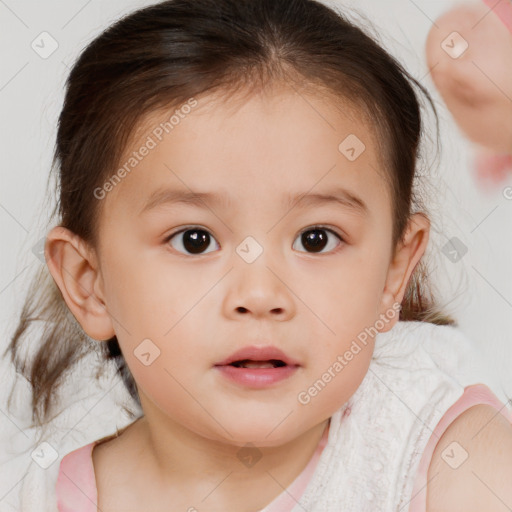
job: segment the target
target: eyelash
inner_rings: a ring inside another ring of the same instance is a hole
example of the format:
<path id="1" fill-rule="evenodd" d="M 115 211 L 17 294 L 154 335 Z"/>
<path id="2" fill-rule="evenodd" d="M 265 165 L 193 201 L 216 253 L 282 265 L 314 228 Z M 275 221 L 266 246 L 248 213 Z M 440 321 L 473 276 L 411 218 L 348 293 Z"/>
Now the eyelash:
<path id="1" fill-rule="evenodd" d="M 309 231 L 322 230 L 331 233 L 338 239 L 340 243 L 336 248 L 326 252 L 322 251 L 318 252 L 298 251 L 307 254 L 323 254 L 336 253 L 340 249 L 339 245 L 345 242 L 344 238 L 338 233 L 329 227 L 322 225 L 312 225 L 302 230 L 297 236 L 294 241 L 305 233 Z M 209 234 L 212 239 L 216 241 L 215 237 L 211 234 L 209 230 L 200 226 L 191 225 L 174 232 L 166 237 L 163 242 L 164 244 L 168 244 L 175 236 L 188 231 L 203 231 Z M 181 255 L 189 255 L 194 256 L 194 253 L 185 253 L 178 251 Z M 204 255 L 215 251 L 210 251 L 197 254 L 196 256 Z"/>

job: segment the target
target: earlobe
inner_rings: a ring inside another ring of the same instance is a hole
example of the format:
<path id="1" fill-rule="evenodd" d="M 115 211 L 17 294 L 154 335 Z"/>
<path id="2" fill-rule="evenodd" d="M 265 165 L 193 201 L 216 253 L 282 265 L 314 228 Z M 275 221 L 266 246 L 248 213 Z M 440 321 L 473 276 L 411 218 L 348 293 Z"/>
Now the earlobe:
<path id="1" fill-rule="evenodd" d="M 396 310 L 396 303 L 401 304 L 403 300 L 407 286 L 416 266 L 425 252 L 428 244 L 430 228 L 430 221 L 423 213 L 417 213 L 411 216 L 402 241 L 398 244 L 391 262 L 389 266 L 382 298 L 381 313 L 385 313 L 391 309 Z M 397 314 L 391 323 L 389 322 L 383 332 L 391 329 L 399 319 Z"/>
<path id="2" fill-rule="evenodd" d="M 89 337 L 98 340 L 106 340 L 116 335 L 101 292 L 101 280 L 94 252 L 80 237 L 64 227 L 57 226 L 48 233 L 45 245 L 45 258 L 50 272 L 61 292 L 68 307 Z"/>

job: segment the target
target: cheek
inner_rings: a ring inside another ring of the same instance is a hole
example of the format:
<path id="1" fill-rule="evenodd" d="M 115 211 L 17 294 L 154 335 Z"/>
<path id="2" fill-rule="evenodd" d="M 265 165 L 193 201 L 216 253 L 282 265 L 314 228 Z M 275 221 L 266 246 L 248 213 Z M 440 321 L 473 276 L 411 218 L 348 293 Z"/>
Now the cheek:
<path id="1" fill-rule="evenodd" d="M 314 271 L 303 270 L 303 278 L 297 281 L 297 295 L 301 297 L 312 312 L 318 317 L 315 321 L 323 320 L 326 335 L 334 335 L 339 339 L 349 339 L 365 327 L 372 324 L 378 315 L 379 307 L 383 292 L 386 272 L 384 261 L 375 260 L 371 255 L 371 251 L 365 251 L 361 249 L 350 248 L 346 255 L 338 260 Z"/>
<path id="2" fill-rule="evenodd" d="M 303 313 L 311 318 L 307 323 L 308 339 L 315 343 L 309 375 L 310 380 L 322 379 L 322 375 L 328 368 L 335 376 L 329 386 L 332 390 L 336 389 L 344 395 L 347 390 L 354 392 L 367 371 L 373 351 L 373 342 L 375 322 L 379 317 L 378 312 L 384 284 L 385 269 L 383 263 L 376 262 L 370 256 L 373 252 L 367 251 L 368 257 L 364 258 L 364 251 L 354 251 L 352 256 L 347 255 L 342 264 L 330 265 L 318 271 L 317 275 L 308 275 L 296 283 L 296 292 L 304 301 L 307 308 Z M 315 283 L 314 290 L 311 289 L 311 283 Z M 330 379 L 327 374 L 324 379 Z"/>
<path id="3" fill-rule="evenodd" d="M 137 336 L 163 336 L 174 324 L 199 298 L 199 291 L 194 283 L 202 281 L 196 275 L 184 276 L 180 266 L 169 264 L 164 255 L 155 256 L 154 251 L 135 249 L 108 254 L 102 266 L 104 270 L 105 294 L 109 313 L 131 333 L 138 332 Z"/>
<path id="4" fill-rule="evenodd" d="M 317 360 L 312 372 L 309 372 L 310 378 L 297 395 L 298 406 L 302 413 L 315 418 L 328 418 L 345 403 L 350 399 L 360 385 L 367 373 L 370 364 L 374 346 L 373 339 L 367 338 L 364 342 L 356 339 L 353 343 L 344 343 L 341 349 L 331 354 L 327 361 L 322 363 Z"/>
<path id="5" fill-rule="evenodd" d="M 105 282 L 108 299 L 108 307 L 121 348 L 129 367 L 133 369 L 134 377 L 150 384 L 155 378 L 157 389 L 162 380 L 170 380 L 168 372 L 189 372 L 210 362 L 210 358 L 204 358 L 209 340 L 204 331 L 205 317 L 204 307 L 213 307 L 210 297 L 202 298 L 212 286 L 209 280 L 192 271 L 184 273 L 182 268 L 157 258 L 150 261 L 140 255 L 136 258 L 111 260 L 105 271 L 109 278 Z M 155 362 L 148 368 L 142 363 L 148 359 Z M 142 353 L 150 355 L 142 357 Z"/>
<path id="6" fill-rule="evenodd" d="M 211 427 L 205 428 L 210 419 L 208 412 L 215 409 L 214 397 L 210 398 L 207 412 L 197 400 L 192 399 L 191 396 L 204 398 L 205 392 L 198 386 L 199 378 L 192 378 L 187 371 L 187 365 L 185 361 L 178 361 L 178 368 L 174 368 L 168 350 L 165 348 L 160 357 L 155 360 L 150 366 L 143 366 L 136 358 L 130 356 L 125 359 L 136 383 L 143 408 L 146 414 L 150 413 L 153 418 L 157 408 L 167 417 L 185 426 L 189 429 L 208 437 L 211 433 Z M 224 424 L 229 424 L 228 420 L 223 420 Z M 195 374 L 194 377 L 202 377 Z"/>

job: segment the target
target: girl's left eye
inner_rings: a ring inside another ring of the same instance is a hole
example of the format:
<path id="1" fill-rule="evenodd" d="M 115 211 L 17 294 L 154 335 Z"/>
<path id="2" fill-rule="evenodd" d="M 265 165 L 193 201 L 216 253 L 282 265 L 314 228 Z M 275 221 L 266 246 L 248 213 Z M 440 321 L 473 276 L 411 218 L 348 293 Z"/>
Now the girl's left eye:
<path id="1" fill-rule="evenodd" d="M 191 254 L 205 254 L 212 251 L 206 251 L 215 240 L 211 234 L 206 230 L 198 227 L 191 227 L 177 232 L 170 235 L 165 239 L 165 243 L 170 243 L 177 251 Z M 321 226 L 313 226 L 302 232 L 296 240 L 300 241 L 306 249 L 311 249 L 306 251 L 311 253 L 328 252 L 322 250 L 329 245 L 331 250 L 337 247 L 343 240 L 342 237 L 332 230 Z M 329 240 L 328 234 L 334 235 L 338 239 L 338 243 Z M 181 238 L 177 235 L 183 235 Z M 297 245 L 294 243 L 293 248 Z"/>
<path id="2" fill-rule="evenodd" d="M 327 233 L 334 235 L 338 240 L 338 244 L 332 247 L 333 243 L 331 242 L 330 250 L 336 247 L 343 241 L 342 237 L 332 230 L 321 226 L 314 226 L 303 231 L 300 235 L 300 240 L 304 247 L 312 249 L 306 252 L 320 253 L 326 246 L 329 246 L 329 242 Z M 328 250 L 323 252 L 329 252 Z"/>

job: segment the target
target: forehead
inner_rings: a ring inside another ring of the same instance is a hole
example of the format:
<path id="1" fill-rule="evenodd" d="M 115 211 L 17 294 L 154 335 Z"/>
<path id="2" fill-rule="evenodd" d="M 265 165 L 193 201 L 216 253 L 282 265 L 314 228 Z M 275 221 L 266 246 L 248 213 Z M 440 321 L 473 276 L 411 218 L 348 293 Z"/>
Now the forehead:
<path id="1" fill-rule="evenodd" d="M 122 205 L 132 213 L 140 211 L 155 190 L 166 186 L 185 191 L 214 191 L 223 194 L 226 199 L 239 201 L 242 206 L 248 194 L 269 200 L 306 192 L 313 192 L 341 186 L 358 193 L 370 207 L 382 210 L 390 200 L 378 139 L 364 111 L 345 101 L 336 101 L 331 97 L 289 87 L 283 87 L 269 92 L 242 96 L 210 95 L 188 102 L 189 107 L 179 106 L 148 114 L 139 125 L 119 166 L 126 169 L 123 180 L 107 197 L 107 210 Z"/>

